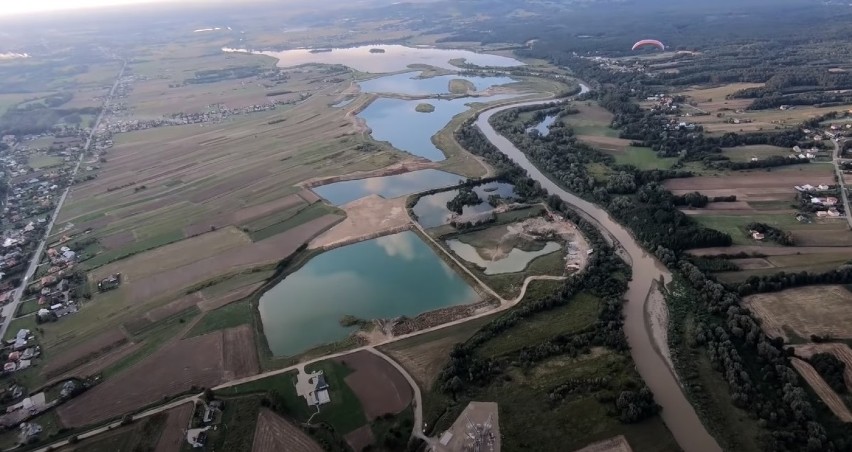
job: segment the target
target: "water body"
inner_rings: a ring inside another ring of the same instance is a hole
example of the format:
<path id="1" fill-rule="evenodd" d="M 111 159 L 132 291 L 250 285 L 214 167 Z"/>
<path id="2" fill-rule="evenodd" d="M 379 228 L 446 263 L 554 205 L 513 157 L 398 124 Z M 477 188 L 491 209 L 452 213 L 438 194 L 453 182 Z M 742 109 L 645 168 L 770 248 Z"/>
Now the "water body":
<path id="1" fill-rule="evenodd" d="M 374 194 L 387 198 L 394 198 L 436 188 L 446 187 L 458 184 L 464 177 L 455 174 L 433 169 L 426 169 L 401 174 L 338 182 L 313 188 L 314 192 L 331 203 L 337 205 L 341 205 L 366 196 Z"/>
<path id="2" fill-rule="evenodd" d="M 448 247 L 459 256 L 466 261 L 483 268 L 486 275 L 490 275 L 519 272 L 524 270 L 531 261 L 537 257 L 549 254 L 559 250 L 563 247 L 557 242 L 548 241 L 541 250 L 535 251 L 525 251 L 514 247 L 506 256 L 498 260 L 486 260 L 479 253 L 476 248 L 459 240 L 454 239 L 447 241 Z"/>
<path id="3" fill-rule="evenodd" d="M 547 136 L 550 132 L 549 128 L 556 120 L 556 115 L 548 115 L 538 124 L 536 126 L 530 127 L 526 130 L 528 134 L 533 130 L 537 130 L 541 136 Z"/>
<path id="4" fill-rule="evenodd" d="M 471 103 L 482 102 L 490 102 L 515 97 L 515 95 L 494 95 L 496 96 L 474 98 L 470 97 L 451 99 L 429 99 L 428 103 L 434 106 L 435 110 L 430 113 L 416 112 L 416 107 L 423 100 L 406 100 L 391 98 L 378 98 L 357 115 L 366 120 L 367 125 L 372 131 L 373 138 L 379 141 L 388 141 L 396 148 L 414 155 L 426 158 L 431 161 L 440 161 L 446 158 L 443 152 L 432 143 L 431 137 L 445 127 L 456 115 L 466 111 Z"/>
<path id="5" fill-rule="evenodd" d="M 355 98 L 355 97 L 352 98 L 344 99 L 332 105 L 333 108 L 338 108 L 343 107 L 349 104 L 356 99 Z"/>
<path id="6" fill-rule="evenodd" d="M 323 344 L 343 339 L 354 331 L 355 327 L 343 328 L 338 322 L 346 314 L 365 319 L 394 317 L 402 315 L 412 316 L 435 309 L 478 301 L 478 294 L 427 245 L 413 232 L 408 231 L 335 249 L 316 256 L 300 269 L 288 276 L 261 297 L 259 307 L 264 333 L 275 356 L 290 356 Z"/>
<path id="7" fill-rule="evenodd" d="M 424 95 L 449 94 L 449 81 L 456 79 L 462 79 L 471 82 L 475 87 L 475 91 L 482 91 L 494 86 L 505 85 L 516 81 L 509 77 L 477 77 L 454 75 L 448 75 L 425 78 L 416 78 L 419 73 L 408 73 L 396 74 L 359 82 L 362 91 L 369 93 L 389 93 L 411 95 Z"/>
<path id="8" fill-rule="evenodd" d="M 451 70 L 460 69 L 448 63 L 454 59 L 464 59 L 467 63 L 479 66 L 508 67 L 524 65 L 523 63 L 513 58 L 474 52 L 466 50 L 442 49 L 423 47 L 408 47 L 400 45 L 368 45 L 356 47 L 331 49 L 327 51 L 312 53 L 310 49 L 301 49 L 281 51 L 252 51 L 244 49 L 223 48 L 223 52 L 239 52 L 260 54 L 278 58 L 278 67 L 288 67 L 311 63 L 330 64 L 341 64 L 362 72 L 381 73 L 404 71 L 411 64 L 424 64 Z M 384 53 L 371 53 L 369 49 L 383 49 Z"/>
<path id="9" fill-rule="evenodd" d="M 672 275 L 654 256 L 643 249 L 626 228 L 611 218 L 605 210 L 566 191 L 547 177 L 512 143 L 494 130 L 489 121 L 493 115 L 507 109 L 525 105 L 545 104 L 546 101 L 521 103 L 494 108 L 479 115 L 476 124 L 490 142 L 528 172 L 529 176 L 540 183 L 549 193 L 557 195 L 594 224 L 609 239 L 614 239 L 632 263 L 632 278 L 629 284 L 623 311 L 625 316 L 624 330 L 630 346 L 631 355 L 642 378 L 653 392 L 656 402 L 662 406 L 661 416 L 681 447 L 688 452 L 720 452 L 721 448 L 704 427 L 693 408 L 685 396 L 670 365 L 658 352 L 654 334 L 645 319 L 645 304 L 649 291 L 656 280 L 662 277 L 666 283 L 672 280 Z M 588 87 L 581 84 L 581 93 L 588 92 Z"/>
<path id="10" fill-rule="evenodd" d="M 417 216 L 417 221 L 425 228 L 430 228 L 450 223 L 453 213 L 445 205 L 458 194 L 458 190 L 450 190 L 421 197 L 412 209 L 413 213 Z M 511 198 L 515 196 L 514 188 L 512 184 L 501 182 L 491 182 L 473 188 L 483 202 L 474 206 L 464 206 L 460 219 L 473 217 L 494 210 L 487 200 L 490 195 L 497 194 L 504 198 Z"/>

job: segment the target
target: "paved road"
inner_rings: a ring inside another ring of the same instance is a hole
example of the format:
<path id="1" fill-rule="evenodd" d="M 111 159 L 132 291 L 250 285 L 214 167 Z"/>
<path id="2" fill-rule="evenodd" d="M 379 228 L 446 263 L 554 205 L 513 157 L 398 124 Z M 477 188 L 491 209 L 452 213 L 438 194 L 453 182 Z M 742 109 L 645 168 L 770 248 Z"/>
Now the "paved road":
<path id="1" fill-rule="evenodd" d="M 14 293 L 12 301 L 2 308 L 2 314 L 4 318 L 0 331 L 0 339 L 4 338 L 7 330 L 14 316 L 29 281 L 35 273 L 40 261 L 50 233 L 61 209 L 71 189 L 71 184 L 68 185 L 58 201 L 45 230 L 45 234 L 32 257 L 30 264 L 19 286 Z M 110 101 L 118 85 L 127 63 L 125 61 L 104 103 L 100 113 L 93 125 L 84 147 L 81 151 L 77 164 L 71 174 L 72 183 L 78 172 L 86 153 L 90 148 L 96 130 L 104 116 L 106 108 Z"/>
<path id="2" fill-rule="evenodd" d="M 657 259 L 642 248 L 629 231 L 609 216 L 603 209 L 568 192 L 548 178 L 528 160 L 526 156 L 507 139 L 495 131 L 488 121 L 498 112 L 521 105 L 544 104 L 548 101 L 538 101 L 495 108 L 481 113 L 476 124 L 493 145 L 523 168 L 551 194 L 556 194 L 594 224 L 608 239 L 618 243 L 629 258 L 633 273 L 626 296 L 627 302 L 624 307 L 625 323 L 624 328 L 637 370 L 654 394 L 656 400 L 663 408 L 661 416 L 682 449 L 688 452 L 721 452 L 720 446 L 704 427 L 682 390 L 675 373 L 669 366 L 659 350 L 668 348 L 665 337 L 655 337 L 647 319 L 649 315 L 645 305 L 649 292 L 658 279 L 671 280 L 671 274 Z M 583 92 L 589 89 L 582 84 Z"/>
<path id="3" fill-rule="evenodd" d="M 841 144 L 838 139 L 835 138 L 831 140 L 834 146 L 833 161 L 839 184 L 843 203 L 845 211 L 845 217 L 849 225 L 850 229 L 852 229 L 852 210 L 850 210 L 850 205 L 844 179 L 844 177 L 841 166 Z"/>

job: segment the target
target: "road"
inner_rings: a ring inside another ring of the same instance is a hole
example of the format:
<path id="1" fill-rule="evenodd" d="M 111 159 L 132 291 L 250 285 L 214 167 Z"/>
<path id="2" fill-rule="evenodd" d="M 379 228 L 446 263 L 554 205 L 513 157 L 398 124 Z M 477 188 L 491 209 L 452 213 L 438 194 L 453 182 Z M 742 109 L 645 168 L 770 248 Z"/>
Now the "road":
<path id="1" fill-rule="evenodd" d="M 24 293 L 26 287 L 35 273 L 40 261 L 50 233 L 62 207 L 70 191 L 74 180 L 80 168 L 86 153 L 90 148 L 97 128 L 102 120 L 108 105 L 119 83 L 127 64 L 125 61 L 108 95 L 104 101 L 101 111 L 93 125 L 84 147 L 81 151 L 77 164 L 71 174 L 71 179 L 72 183 L 65 189 L 58 201 L 49 222 L 47 223 L 44 235 L 34 253 L 32 259 L 19 287 L 15 291 L 11 302 L 2 308 L 3 323 L 0 327 L 0 338 L 5 338 L 6 333 Z"/>
<path id="2" fill-rule="evenodd" d="M 844 177 L 841 166 L 842 159 L 841 152 L 841 144 L 837 138 L 833 138 L 831 141 L 835 147 L 832 160 L 834 165 L 840 188 L 845 213 L 845 217 L 849 225 L 850 229 L 852 229 L 852 210 L 850 210 L 850 205 L 844 179 Z"/>
<path id="3" fill-rule="evenodd" d="M 656 280 L 671 281 L 671 274 L 655 257 L 644 250 L 628 230 L 611 218 L 605 210 L 568 192 L 549 179 L 530 162 L 525 155 L 507 139 L 495 131 L 488 121 L 493 115 L 509 108 L 525 105 L 543 104 L 550 101 L 536 101 L 500 107 L 481 112 L 476 123 L 488 140 L 503 153 L 522 167 L 551 194 L 555 194 L 594 224 L 604 235 L 620 246 L 629 258 L 633 273 L 626 296 L 624 328 L 638 372 L 652 391 L 658 404 L 662 406 L 661 416 L 682 449 L 688 452 L 721 452 L 720 446 L 704 427 L 694 409 L 687 399 L 677 379 L 676 374 L 669 366 L 659 350 L 668 348 L 665 338 L 655 337 L 647 320 L 649 315 L 645 303 Z M 583 92 L 589 89 L 582 84 Z"/>

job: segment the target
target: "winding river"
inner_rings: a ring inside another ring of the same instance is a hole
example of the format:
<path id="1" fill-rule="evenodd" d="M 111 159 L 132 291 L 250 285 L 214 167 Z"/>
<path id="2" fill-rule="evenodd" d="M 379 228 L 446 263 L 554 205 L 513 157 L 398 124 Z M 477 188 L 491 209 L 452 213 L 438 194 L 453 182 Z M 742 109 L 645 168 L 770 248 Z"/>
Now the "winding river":
<path id="1" fill-rule="evenodd" d="M 506 105 L 482 112 L 477 119 L 476 124 L 490 142 L 506 155 L 526 170 L 531 178 L 537 181 L 551 194 L 556 194 L 586 218 L 596 224 L 603 234 L 618 243 L 629 258 L 633 273 L 626 296 L 624 329 L 637 370 L 652 391 L 658 404 L 662 406 L 661 416 L 682 449 L 688 452 L 717 452 L 722 450 L 716 441 L 707 431 L 683 392 L 673 370 L 658 350 L 650 324 L 647 320 L 646 301 L 655 281 L 663 277 L 665 281 L 671 281 L 671 274 L 655 257 L 644 250 L 627 229 L 611 218 L 605 210 L 566 191 L 548 178 L 518 149 L 508 139 L 496 132 L 489 122 L 492 116 L 502 111 L 523 106 L 549 103 L 553 100 L 544 100 Z M 581 94 L 590 90 L 586 85 L 581 84 Z"/>

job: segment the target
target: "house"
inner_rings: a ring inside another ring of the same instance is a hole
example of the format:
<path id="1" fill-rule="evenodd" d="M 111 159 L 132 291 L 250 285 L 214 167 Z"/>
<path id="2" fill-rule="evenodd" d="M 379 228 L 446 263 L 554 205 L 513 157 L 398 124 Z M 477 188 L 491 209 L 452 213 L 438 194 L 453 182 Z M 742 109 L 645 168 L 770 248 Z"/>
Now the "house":
<path id="1" fill-rule="evenodd" d="M 316 385 L 314 389 L 315 403 L 317 405 L 321 405 L 330 402 L 330 397 L 328 391 L 329 387 L 325 379 L 324 374 L 320 374 L 316 380 Z"/>
<path id="2" fill-rule="evenodd" d="M 750 160 L 750 161 L 755 162 L 756 162 L 760 159 L 756 156 L 752 156 Z"/>
<path id="3" fill-rule="evenodd" d="M 186 437 L 187 442 L 194 448 L 200 448 L 204 447 L 207 437 L 206 431 L 212 427 L 208 426 L 208 427 L 191 429 L 187 430 Z"/>
<path id="4" fill-rule="evenodd" d="M 755 240 L 761 241 L 762 240 L 766 237 L 765 236 L 764 234 L 757 231 L 751 230 L 753 231 L 750 231 L 752 238 Z"/>
<path id="5" fill-rule="evenodd" d="M 828 190 L 829 188 L 829 186 L 824 184 L 821 184 L 816 187 L 820 190 Z"/>
<path id="6" fill-rule="evenodd" d="M 826 197 L 823 202 L 823 204 L 830 206 L 833 206 L 837 204 L 838 203 L 838 199 L 835 197 Z"/>
<path id="7" fill-rule="evenodd" d="M 28 423 L 26 422 L 21 424 L 20 443 L 27 444 L 38 438 L 42 431 L 42 427 L 38 424 L 30 422 Z"/>

